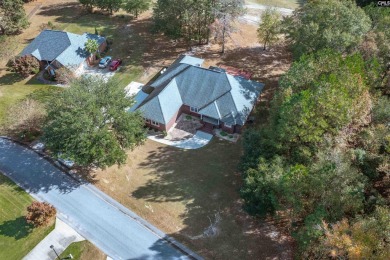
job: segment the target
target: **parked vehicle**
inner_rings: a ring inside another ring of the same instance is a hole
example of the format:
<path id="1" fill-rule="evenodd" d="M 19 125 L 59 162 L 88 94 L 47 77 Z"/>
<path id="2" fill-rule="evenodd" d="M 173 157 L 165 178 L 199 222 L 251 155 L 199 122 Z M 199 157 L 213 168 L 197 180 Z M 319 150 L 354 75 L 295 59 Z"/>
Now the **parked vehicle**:
<path id="1" fill-rule="evenodd" d="M 65 167 L 72 168 L 75 164 L 75 162 L 69 159 L 67 159 L 61 158 L 62 154 L 63 153 L 58 153 L 58 160 L 61 164 L 67 166 Z"/>
<path id="2" fill-rule="evenodd" d="M 109 70 L 112 71 L 113 71 L 117 70 L 120 65 L 122 64 L 122 60 L 120 59 L 114 59 L 116 60 L 112 60 L 109 66 Z"/>
<path id="3" fill-rule="evenodd" d="M 107 56 L 103 58 L 102 58 L 99 63 L 99 68 L 106 68 L 110 63 L 112 59 L 112 57 L 111 56 Z"/>

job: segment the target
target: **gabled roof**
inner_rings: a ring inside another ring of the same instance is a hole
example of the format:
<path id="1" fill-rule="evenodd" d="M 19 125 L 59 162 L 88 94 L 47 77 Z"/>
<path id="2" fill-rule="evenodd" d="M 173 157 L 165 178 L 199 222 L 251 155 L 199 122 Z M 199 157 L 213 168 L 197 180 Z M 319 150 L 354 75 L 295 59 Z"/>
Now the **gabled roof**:
<path id="1" fill-rule="evenodd" d="M 65 66 L 69 66 L 78 65 L 88 57 L 89 53 L 83 48 L 88 39 L 95 39 L 99 45 L 106 41 L 104 37 L 97 35 L 85 33 L 82 35 L 75 34 L 67 32 L 52 30 L 43 30 L 21 53 L 22 56 L 31 54 L 39 60 L 51 61 L 56 60 Z"/>
<path id="2" fill-rule="evenodd" d="M 182 106 L 183 102 L 180 95 L 175 79 L 174 79 L 157 95 L 155 96 L 143 105 L 138 108 L 143 114 L 145 118 L 151 119 L 159 123 L 163 124 L 167 124 L 169 121 L 180 108 Z"/>
<path id="3" fill-rule="evenodd" d="M 150 95 L 143 102 L 138 109 L 143 112 L 145 117 L 163 124 L 167 123 L 183 104 L 192 107 L 198 108 L 200 114 L 213 118 L 232 125 L 244 125 L 248 116 L 254 105 L 264 85 L 263 84 L 228 74 L 224 70 L 206 69 L 198 66 L 199 59 L 187 56 L 180 56 L 163 74 L 149 85 L 155 88 Z M 180 63 L 186 61 L 197 65 Z"/>

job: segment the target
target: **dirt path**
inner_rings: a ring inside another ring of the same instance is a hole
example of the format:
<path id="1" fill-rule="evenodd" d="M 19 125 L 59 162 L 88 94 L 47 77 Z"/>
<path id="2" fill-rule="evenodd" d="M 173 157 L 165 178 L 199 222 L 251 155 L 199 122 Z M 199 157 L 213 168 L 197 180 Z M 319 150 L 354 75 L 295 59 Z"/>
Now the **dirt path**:
<path id="1" fill-rule="evenodd" d="M 42 5 L 42 3 L 37 3 L 37 4 L 32 11 L 28 14 L 27 18 L 30 19 L 39 9 Z"/>

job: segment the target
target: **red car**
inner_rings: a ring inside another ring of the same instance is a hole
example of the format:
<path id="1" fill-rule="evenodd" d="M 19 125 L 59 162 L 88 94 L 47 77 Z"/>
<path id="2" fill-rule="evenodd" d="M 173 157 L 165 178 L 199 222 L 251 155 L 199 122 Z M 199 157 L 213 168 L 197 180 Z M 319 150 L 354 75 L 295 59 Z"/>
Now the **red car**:
<path id="1" fill-rule="evenodd" d="M 122 64 L 122 60 L 120 59 L 114 59 L 116 60 L 112 60 L 109 66 L 109 70 L 112 71 L 113 71 L 117 70 L 120 65 Z"/>

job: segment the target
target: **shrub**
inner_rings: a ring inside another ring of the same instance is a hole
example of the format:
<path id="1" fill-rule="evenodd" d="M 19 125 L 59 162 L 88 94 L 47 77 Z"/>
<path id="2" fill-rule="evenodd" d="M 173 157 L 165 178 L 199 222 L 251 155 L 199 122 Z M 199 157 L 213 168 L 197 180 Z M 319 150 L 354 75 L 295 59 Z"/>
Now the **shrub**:
<path id="1" fill-rule="evenodd" d="M 26 208 L 28 212 L 26 216 L 27 223 L 32 224 L 36 227 L 48 225 L 55 216 L 56 214 L 56 209 L 51 205 L 45 202 L 40 202 L 34 201 L 31 205 Z"/>
<path id="2" fill-rule="evenodd" d="M 58 27 L 55 25 L 50 21 L 46 23 L 42 23 L 40 27 L 40 28 L 42 31 L 45 30 L 49 29 L 50 30 L 54 30 Z"/>
<path id="3" fill-rule="evenodd" d="M 225 131 L 221 131 L 220 134 L 222 136 L 227 136 L 227 133 Z"/>
<path id="4" fill-rule="evenodd" d="M 186 115 L 186 119 L 189 120 L 193 119 L 192 118 L 190 115 Z"/>
<path id="5" fill-rule="evenodd" d="M 69 84 L 74 78 L 75 80 L 75 76 L 73 72 L 65 67 L 61 67 L 61 68 L 56 70 L 55 75 L 55 79 L 58 83 L 63 84 Z"/>
<path id="6" fill-rule="evenodd" d="M 9 61 L 7 65 L 11 71 L 19 74 L 23 77 L 27 77 L 36 73 L 39 69 L 40 65 L 38 61 L 35 57 L 28 55 L 27 56 L 17 57 L 14 58 Z"/>
<path id="7" fill-rule="evenodd" d="M 15 137 L 27 142 L 31 141 L 40 135 L 40 128 L 45 120 L 46 116 L 44 105 L 37 101 L 31 98 L 28 98 L 16 103 L 8 108 L 6 120 L 6 127 L 4 129 L 8 135 Z"/>

